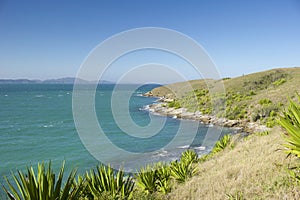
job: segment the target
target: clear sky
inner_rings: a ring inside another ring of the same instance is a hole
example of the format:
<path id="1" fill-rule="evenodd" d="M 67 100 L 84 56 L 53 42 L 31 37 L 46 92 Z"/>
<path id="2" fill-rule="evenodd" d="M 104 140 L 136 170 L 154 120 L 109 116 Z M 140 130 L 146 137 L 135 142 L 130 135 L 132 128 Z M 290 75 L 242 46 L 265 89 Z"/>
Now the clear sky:
<path id="1" fill-rule="evenodd" d="M 74 1 L 68 0 L 34 1 L 30 0 L 24 1 L 0 0 L 0 78 L 20 78 L 43 79 L 75 76 L 81 64 L 92 49 L 102 41 L 115 34 L 129 29 L 143 27 L 162 27 L 176 30 L 190 36 L 203 46 L 218 67 L 222 77 L 232 77 L 277 67 L 289 67 L 300 66 L 300 0 L 253 0 L 249 1 L 231 0 L 184 1 L 164 0 L 140 0 Z M 111 79 L 115 78 L 111 74 Z M 192 74 L 189 78 L 194 78 Z"/>

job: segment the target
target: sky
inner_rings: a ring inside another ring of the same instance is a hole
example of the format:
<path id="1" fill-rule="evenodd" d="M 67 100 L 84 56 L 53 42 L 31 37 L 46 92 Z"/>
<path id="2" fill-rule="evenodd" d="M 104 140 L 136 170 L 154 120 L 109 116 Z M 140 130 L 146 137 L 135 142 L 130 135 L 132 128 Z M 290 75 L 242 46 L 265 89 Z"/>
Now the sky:
<path id="1" fill-rule="evenodd" d="M 67 77 L 75 77 L 82 64 L 93 49 L 106 39 L 121 32 L 136 28 L 147 27 L 158 27 L 170 29 L 183 33 L 201 45 L 216 65 L 221 77 L 233 77 L 279 67 L 291 67 L 300 66 L 300 0 L 253 0 L 249 1 L 229 0 L 188 0 L 184 1 L 162 0 L 139 0 L 73 1 L 69 0 L 33 1 L 0 0 L 0 78 L 5 79 L 14 78 L 43 79 Z M 171 56 L 154 52 L 146 51 L 138 54 L 131 59 L 142 58 L 140 64 L 151 62 L 159 63 L 163 60 L 168 60 L 168 64 L 180 73 L 185 73 L 186 79 L 194 79 L 198 76 L 191 70 L 186 69 L 192 66 L 185 66 L 183 62 Z M 107 72 L 105 78 L 115 81 L 129 68 L 130 62 L 124 58 L 114 69 Z M 159 80 L 166 79 L 166 73 L 155 73 Z M 168 76 L 167 82 L 177 82 L 177 78 Z M 140 74 L 139 79 L 147 78 L 148 73 Z M 131 76 L 133 82 L 138 80 L 137 76 Z M 152 60 L 147 58 L 151 56 Z M 126 64 L 128 68 L 124 68 Z"/>

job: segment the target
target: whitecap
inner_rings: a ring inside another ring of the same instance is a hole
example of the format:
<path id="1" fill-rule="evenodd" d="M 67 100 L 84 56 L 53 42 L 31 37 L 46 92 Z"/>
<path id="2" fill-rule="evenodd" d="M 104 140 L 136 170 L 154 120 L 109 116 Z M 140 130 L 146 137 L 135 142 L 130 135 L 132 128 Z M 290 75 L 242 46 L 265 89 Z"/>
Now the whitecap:
<path id="1" fill-rule="evenodd" d="M 6 94 L 3 96 L 8 97 L 8 95 Z"/>
<path id="2" fill-rule="evenodd" d="M 205 151 L 206 149 L 206 147 L 204 146 L 200 146 L 198 147 L 194 147 L 194 149 L 201 151 Z"/>
<path id="3" fill-rule="evenodd" d="M 44 97 L 44 95 L 36 95 L 33 97 L 39 98 Z"/>
<path id="4" fill-rule="evenodd" d="M 43 125 L 44 128 L 53 127 L 53 125 L 51 124 L 49 125 Z"/>
<path id="5" fill-rule="evenodd" d="M 154 152 L 153 157 L 166 157 L 168 155 L 168 151 L 164 150 L 159 150 L 161 151 Z"/>
<path id="6" fill-rule="evenodd" d="M 186 149 L 190 147 L 189 145 L 185 145 L 181 146 L 177 147 L 177 148 L 182 149 Z"/>

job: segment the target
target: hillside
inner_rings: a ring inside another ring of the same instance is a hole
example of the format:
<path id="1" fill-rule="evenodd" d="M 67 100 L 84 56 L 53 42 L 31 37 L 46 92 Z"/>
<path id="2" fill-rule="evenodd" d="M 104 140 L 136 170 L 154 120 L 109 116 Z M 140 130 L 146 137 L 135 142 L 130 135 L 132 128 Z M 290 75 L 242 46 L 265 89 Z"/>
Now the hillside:
<path id="1" fill-rule="evenodd" d="M 285 68 L 283 69 L 275 69 L 234 78 L 230 78 L 221 80 L 196 80 L 168 85 L 156 88 L 149 92 L 148 95 L 158 96 L 166 107 L 175 109 L 186 108 L 192 112 L 200 111 L 200 112 L 241 121 L 246 123 L 253 122 L 256 124 L 264 124 L 269 127 L 273 127 L 269 131 L 253 133 L 247 137 L 241 137 L 237 135 L 233 148 L 227 148 L 222 152 L 214 156 L 210 159 L 198 164 L 198 174 L 183 184 L 175 184 L 174 189 L 168 196 L 167 199 L 228 199 L 232 200 L 253 199 L 300 199 L 299 181 L 293 177 L 299 177 L 299 160 L 294 156 L 287 157 L 282 144 L 286 143 L 282 137 L 285 131 L 277 126 L 276 120 L 283 110 L 287 109 L 288 103 L 288 98 L 297 99 L 296 93 L 300 93 L 300 68 Z M 223 81 L 225 88 L 225 92 L 219 92 L 210 95 L 209 91 L 215 83 Z M 212 107 L 215 105 L 213 101 L 220 102 L 220 99 L 224 101 L 226 106 L 222 111 L 213 112 Z M 296 173 L 290 172 L 294 169 Z"/>
<path id="2" fill-rule="evenodd" d="M 285 199 L 287 200 L 300 198 L 300 189 L 299 182 L 295 181 L 289 173 L 287 169 L 292 169 L 299 166 L 299 159 L 293 156 L 287 157 L 283 150 L 283 145 L 284 141 L 281 136 L 282 130 L 278 128 L 273 128 L 269 135 L 252 135 L 242 139 L 237 142 L 233 149 L 228 148 L 208 161 L 198 164 L 198 174 L 184 184 L 176 185 L 176 189 L 169 194 L 168 199 L 195 200 L 204 200 L 208 199 L 215 200 L 222 200 L 226 199 L 230 200 L 259 199 L 280 200 Z"/>
<path id="3" fill-rule="evenodd" d="M 219 81 L 223 81 L 224 86 L 226 91 L 233 91 L 243 93 L 247 93 L 252 90 L 257 92 L 257 96 L 263 96 L 267 90 L 268 97 L 276 99 L 279 101 L 285 101 L 286 97 L 285 93 L 288 94 L 292 94 L 296 91 L 300 91 L 299 87 L 297 87 L 300 82 L 300 70 L 299 66 L 294 68 L 281 68 L 255 73 L 234 78 L 224 78 L 223 80 L 217 80 L 215 81 L 210 79 L 208 80 L 194 80 L 186 82 L 181 82 L 163 86 L 156 88 L 151 91 L 154 96 L 163 96 L 174 97 L 174 92 L 178 96 L 182 96 L 187 94 L 190 92 L 189 87 L 186 85 L 189 84 L 195 89 L 207 89 L 208 84 L 214 85 L 212 84 Z M 283 96 L 285 97 L 279 99 L 274 97 L 277 92 L 281 97 Z M 277 82 L 275 82 L 282 79 L 286 80 L 285 84 Z M 282 90 L 284 93 L 282 95 Z"/>
<path id="4" fill-rule="evenodd" d="M 255 122 L 266 125 L 269 127 L 274 127 L 276 115 L 284 108 L 288 101 L 288 97 L 295 98 L 295 94 L 300 92 L 300 68 L 280 68 L 233 78 L 228 78 L 221 80 L 195 80 L 186 82 L 182 82 L 163 86 L 153 89 L 148 95 L 163 97 L 162 101 L 167 100 L 167 106 L 177 108 L 186 108 L 191 112 L 199 111 L 204 114 L 214 115 L 218 117 L 226 118 L 232 120 L 239 120 L 247 122 Z M 217 89 L 213 87 L 223 82 L 225 88 L 225 92 L 217 92 L 211 93 L 210 91 Z"/>

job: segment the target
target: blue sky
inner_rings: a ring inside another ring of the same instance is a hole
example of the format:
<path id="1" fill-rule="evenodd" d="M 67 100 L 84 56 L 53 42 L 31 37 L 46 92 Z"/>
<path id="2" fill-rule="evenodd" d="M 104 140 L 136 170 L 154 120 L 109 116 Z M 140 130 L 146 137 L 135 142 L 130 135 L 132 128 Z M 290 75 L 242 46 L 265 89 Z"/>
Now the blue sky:
<path id="1" fill-rule="evenodd" d="M 289 67 L 300 66 L 300 0 L 258 0 L 246 1 L 230 0 L 184 1 L 162 0 L 93 1 L 18 1 L 0 0 L 0 78 L 20 78 L 41 79 L 56 78 L 70 76 L 75 76 L 80 66 L 91 50 L 102 41 L 115 34 L 130 29 L 142 27 L 160 27 L 172 29 L 184 33 L 197 41 L 206 50 L 217 66 L 222 77 L 232 77 L 278 67 Z M 107 79 L 116 79 L 112 72 Z M 187 78 L 195 78 L 191 71 Z M 181 70 L 178 64 L 175 69 Z"/>

